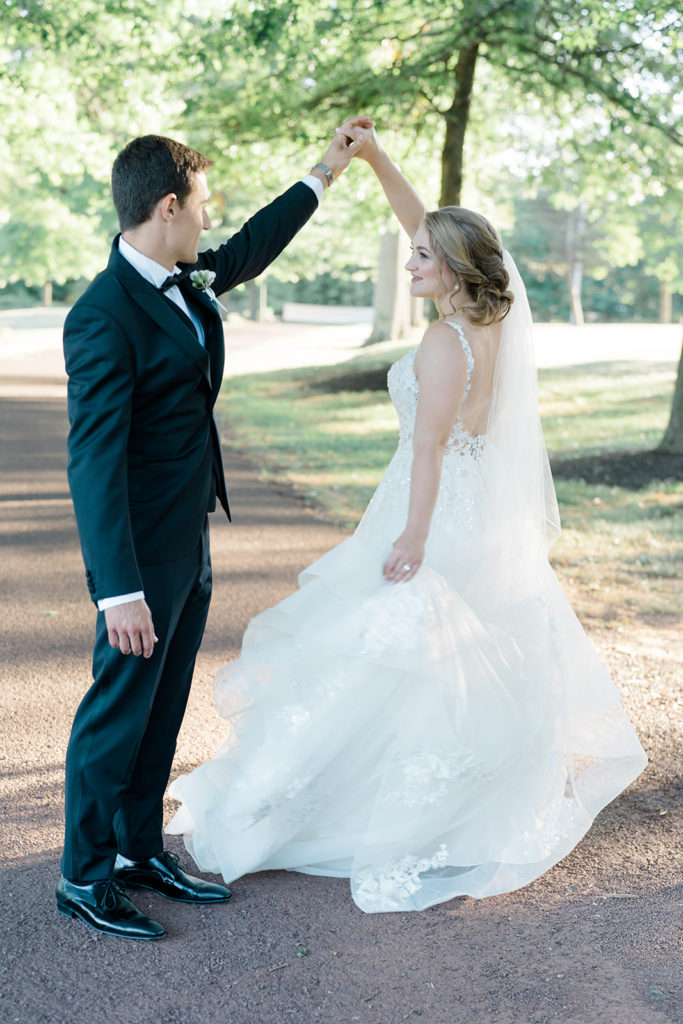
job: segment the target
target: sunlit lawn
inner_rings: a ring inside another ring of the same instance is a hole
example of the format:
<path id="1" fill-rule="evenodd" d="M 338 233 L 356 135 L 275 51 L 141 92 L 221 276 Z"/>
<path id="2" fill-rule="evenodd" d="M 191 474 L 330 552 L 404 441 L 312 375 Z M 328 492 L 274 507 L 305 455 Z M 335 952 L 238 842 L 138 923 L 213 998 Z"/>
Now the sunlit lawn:
<path id="1" fill-rule="evenodd" d="M 287 479 L 300 493 L 317 506 L 321 515 L 348 527 L 355 526 L 395 448 L 397 431 L 396 417 L 385 389 L 332 391 L 329 382 L 355 373 L 364 374 L 383 369 L 406 351 L 406 347 L 385 342 L 338 367 L 314 367 L 235 377 L 228 381 L 220 400 L 225 413 L 224 433 L 261 468 L 264 474 Z"/>
<path id="2" fill-rule="evenodd" d="M 387 366 L 407 349 L 403 346 L 387 343 L 376 346 L 337 368 L 317 367 L 230 378 L 218 409 L 231 442 L 270 476 L 288 480 L 320 515 L 350 528 L 357 522 L 396 446 L 397 420 L 385 390 L 377 390 Z M 637 617 L 674 616 L 683 613 L 681 578 L 683 555 L 683 482 L 653 482 L 639 490 L 557 478 L 556 483 L 564 530 L 553 552 L 553 564 L 585 616 L 595 625 L 619 629 Z M 674 365 L 614 362 L 540 371 L 540 404 L 549 452 L 555 458 L 595 455 L 606 450 L 652 448 L 658 443 L 668 419 L 675 369 Z"/>
<path id="3" fill-rule="evenodd" d="M 564 532 L 553 553 L 553 565 L 569 586 L 577 585 L 582 591 L 581 605 L 602 624 L 626 624 L 635 616 L 669 616 L 683 613 L 683 481 L 653 482 L 638 490 L 555 478 Z M 543 421 L 549 452 L 556 457 L 575 457 L 622 449 L 651 449 L 657 445 L 668 422 L 675 368 L 656 364 L 611 362 L 589 366 L 541 371 L 539 383 Z"/>

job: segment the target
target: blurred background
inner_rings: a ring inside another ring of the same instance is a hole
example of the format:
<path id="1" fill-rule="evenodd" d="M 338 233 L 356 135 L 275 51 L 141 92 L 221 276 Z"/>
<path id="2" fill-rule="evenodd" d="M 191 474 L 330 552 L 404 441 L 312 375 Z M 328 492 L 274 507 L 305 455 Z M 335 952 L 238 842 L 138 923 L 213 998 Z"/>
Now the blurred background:
<path id="1" fill-rule="evenodd" d="M 525 278 L 536 319 L 561 322 L 675 322 L 683 312 L 683 247 L 679 231 L 681 162 L 680 16 L 675 3 L 639 0 L 464 0 L 417 5 L 406 0 L 162 0 L 4 0 L 0 5 L 0 309 L 73 301 L 104 263 L 117 226 L 109 194 L 109 174 L 114 155 L 132 136 L 148 133 L 171 135 L 199 149 L 214 161 L 211 245 L 239 227 L 248 215 L 308 170 L 341 120 L 356 112 L 372 115 L 385 145 L 431 207 L 452 202 L 480 210 L 498 226 Z M 309 226 L 262 280 L 230 294 L 229 308 L 253 319 L 281 316 L 284 302 L 372 308 L 382 290 L 383 312 L 375 314 L 375 338 L 398 337 L 422 311 L 409 308 L 399 268 L 407 254 L 407 239 L 399 239 L 370 169 L 355 161 Z"/>

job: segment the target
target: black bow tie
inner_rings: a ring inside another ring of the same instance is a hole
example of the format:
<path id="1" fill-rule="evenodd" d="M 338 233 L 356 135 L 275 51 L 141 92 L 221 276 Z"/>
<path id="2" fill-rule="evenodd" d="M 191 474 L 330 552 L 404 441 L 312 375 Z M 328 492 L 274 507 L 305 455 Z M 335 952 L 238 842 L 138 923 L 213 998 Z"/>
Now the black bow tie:
<path id="1" fill-rule="evenodd" d="M 165 292 L 170 288 L 179 284 L 190 277 L 191 272 L 187 270 L 168 276 L 159 287 L 160 291 Z"/>

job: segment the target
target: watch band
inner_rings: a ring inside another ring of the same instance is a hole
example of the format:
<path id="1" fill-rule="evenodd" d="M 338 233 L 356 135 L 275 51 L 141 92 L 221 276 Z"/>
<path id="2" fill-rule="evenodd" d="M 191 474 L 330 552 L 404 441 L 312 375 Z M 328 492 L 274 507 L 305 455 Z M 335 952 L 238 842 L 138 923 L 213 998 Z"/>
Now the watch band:
<path id="1" fill-rule="evenodd" d="M 325 164 L 321 162 L 315 164 L 312 170 L 316 169 L 320 169 L 326 177 L 328 185 L 329 187 L 333 184 L 335 179 L 332 170 Z"/>

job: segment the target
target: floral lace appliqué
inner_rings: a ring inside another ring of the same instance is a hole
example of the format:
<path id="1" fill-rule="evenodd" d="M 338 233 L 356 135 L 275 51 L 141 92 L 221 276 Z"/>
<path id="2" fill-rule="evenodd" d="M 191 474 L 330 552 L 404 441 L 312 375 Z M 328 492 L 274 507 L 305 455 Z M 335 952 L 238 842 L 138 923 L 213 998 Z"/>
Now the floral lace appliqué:
<path id="1" fill-rule="evenodd" d="M 412 855 L 407 855 L 374 871 L 369 867 L 360 871 L 354 879 L 357 902 L 366 909 L 370 909 L 374 906 L 383 910 L 399 908 L 423 886 L 420 877 L 425 872 L 445 866 L 448 862 L 448 852 L 445 844 L 441 844 L 433 856 L 420 858 Z"/>
<path id="2" fill-rule="evenodd" d="M 453 786 L 458 780 L 466 777 L 479 779 L 492 778 L 494 773 L 481 762 L 476 761 L 470 752 L 440 756 L 429 753 L 418 753 L 396 758 L 401 770 L 400 784 L 396 789 L 388 791 L 383 797 L 383 801 L 388 804 L 414 807 L 438 803 L 446 799 Z"/>

